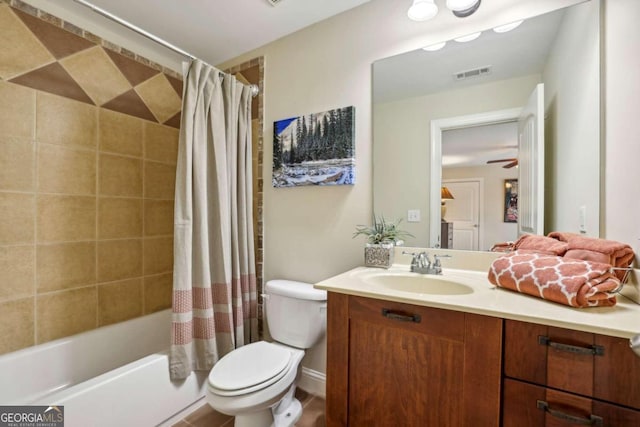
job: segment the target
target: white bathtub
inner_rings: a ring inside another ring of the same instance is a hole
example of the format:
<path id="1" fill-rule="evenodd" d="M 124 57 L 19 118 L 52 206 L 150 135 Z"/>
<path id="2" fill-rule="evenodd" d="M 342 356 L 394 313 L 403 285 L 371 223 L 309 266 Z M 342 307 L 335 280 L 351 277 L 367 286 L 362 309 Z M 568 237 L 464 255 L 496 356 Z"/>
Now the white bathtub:
<path id="1" fill-rule="evenodd" d="M 171 315 L 170 310 L 160 312 L 0 356 L 0 405 L 64 405 L 65 427 L 129 427 L 156 426 L 204 396 L 206 373 L 193 374 L 184 381 L 173 384 L 169 379 L 168 354 Z"/>

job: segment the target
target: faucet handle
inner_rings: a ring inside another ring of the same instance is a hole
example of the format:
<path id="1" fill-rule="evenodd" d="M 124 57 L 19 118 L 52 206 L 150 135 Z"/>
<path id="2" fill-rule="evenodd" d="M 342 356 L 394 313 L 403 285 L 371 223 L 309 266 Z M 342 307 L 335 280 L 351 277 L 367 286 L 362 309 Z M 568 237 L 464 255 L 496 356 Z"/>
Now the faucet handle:
<path id="1" fill-rule="evenodd" d="M 411 255 L 412 257 L 411 265 L 412 267 L 416 267 L 418 266 L 420 253 L 412 252 L 402 251 L 402 254 L 405 255 Z"/>
<path id="2" fill-rule="evenodd" d="M 441 264 L 440 259 L 443 258 L 450 258 L 454 257 L 451 255 L 436 255 L 438 254 L 434 255 L 434 267 L 441 267 Z"/>

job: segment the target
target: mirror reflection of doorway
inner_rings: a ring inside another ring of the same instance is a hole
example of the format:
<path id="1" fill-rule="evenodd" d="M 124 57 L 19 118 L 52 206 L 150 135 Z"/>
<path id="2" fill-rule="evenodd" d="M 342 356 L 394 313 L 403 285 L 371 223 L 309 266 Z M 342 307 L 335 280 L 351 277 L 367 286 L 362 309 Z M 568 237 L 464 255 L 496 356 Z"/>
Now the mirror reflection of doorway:
<path id="1" fill-rule="evenodd" d="M 518 235 L 517 224 L 504 221 L 504 185 L 505 179 L 518 179 L 518 169 L 513 160 L 518 158 L 518 126 L 516 121 L 511 121 L 444 130 L 442 134 L 442 185 L 447 187 L 455 198 L 446 202 L 446 213 L 443 220 L 453 223 L 453 249 L 466 250 L 488 250 L 494 243 L 516 240 Z"/>
<path id="2" fill-rule="evenodd" d="M 483 192 L 484 182 L 483 178 L 457 179 L 450 180 L 443 178 L 442 185 L 447 188 L 454 198 L 446 201 L 446 210 L 442 220 L 445 223 L 451 223 L 453 226 L 448 228 L 452 230 L 452 247 L 449 249 L 466 250 L 472 250 L 476 251 L 483 247 L 480 232 L 483 231 L 480 227 L 481 221 L 480 214 L 483 209 Z"/>

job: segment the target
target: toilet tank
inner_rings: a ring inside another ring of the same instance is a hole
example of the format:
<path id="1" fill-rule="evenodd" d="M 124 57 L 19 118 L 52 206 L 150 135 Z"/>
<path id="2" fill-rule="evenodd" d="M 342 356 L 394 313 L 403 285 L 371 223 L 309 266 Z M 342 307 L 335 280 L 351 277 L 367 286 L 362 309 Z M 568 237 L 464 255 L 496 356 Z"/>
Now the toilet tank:
<path id="1" fill-rule="evenodd" d="M 326 309 L 327 293 L 323 290 L 315 289 L 312 284 L 287 280 L 271 280 L 265 284 L 265 314 L 268 324 L 270 334 L 277 342 L 298 348 L 305 349 L 312 347 L 323 335 L 326 329 Z"/>

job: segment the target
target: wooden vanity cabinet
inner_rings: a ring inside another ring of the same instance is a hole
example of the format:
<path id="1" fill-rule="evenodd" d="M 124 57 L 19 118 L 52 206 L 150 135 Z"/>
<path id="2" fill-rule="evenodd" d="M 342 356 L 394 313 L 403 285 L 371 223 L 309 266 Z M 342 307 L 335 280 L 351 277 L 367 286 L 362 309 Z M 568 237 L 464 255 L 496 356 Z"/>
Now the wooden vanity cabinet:
<path id="1" fill-rule="evenodd" d="M 498 426 L 500 421 L 500 399 L 502 352 L 502 319 L 484 316 L 329 292 L 327 338 L 328 343 L 326 413 L 327 426 L 428 427 L 481 426 L 485 427 Z"/>
<path id="2" fill-rule="evenodd" d="M 628 340 L 614 337 L 516 321 L 506 320 L 504 326 L 504 362 L 503 427 L 589 425 L 619 427 L 640 426 L 640 359 L 630 350 Z"/>

